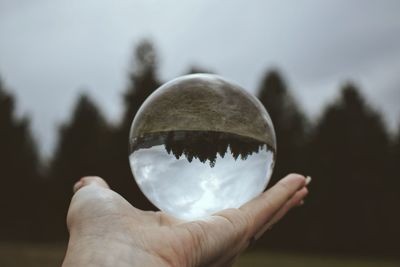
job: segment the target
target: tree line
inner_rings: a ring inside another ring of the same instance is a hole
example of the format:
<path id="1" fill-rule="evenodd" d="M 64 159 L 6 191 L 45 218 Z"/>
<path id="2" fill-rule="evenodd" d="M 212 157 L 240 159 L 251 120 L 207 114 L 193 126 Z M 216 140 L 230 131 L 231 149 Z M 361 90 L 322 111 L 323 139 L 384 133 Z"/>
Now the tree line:
<path id="1" fill-rule="evenodd" d="M 259 85 L 257 96 L 270 113 L 277 135 L 277 160 L 271 184 L 291 171 L 312 176 L 311 192 L 303 207 L 296 209 L 258 242 L 257 246 L 278 249 L 302 250 L 317 252 L 334 252 L 399 256 L 397 243 L 400 238 L 400 217 L 398 206 L 400 202 L 400 178 L 396 170 L 400 160 L 400 127 L 394 136 L 389 133 L 379 113 L 370 106 L 355 84 L 349 83 L 343 85 L 337 98 L 328 105 L 315 122 L 307 118 L 292 95 L 279 71 L 271 70 L 266 72 Z M 0 80 L 0 206 L 1 210 L 0 229 L 0 241 L 18 240 L 41 241 L 58 241 L 67 239 L 65 219 L 73 184 L 81 177 L 87 175 L 97 175 L 105 178 L 112 188 L 123 196 L 136 207 L 144 209 L 155 209 L 141 193 L 132 176 L 128 160 L 128 135 L 131 122 L 141 104 L 161 83 L 157 73 L 157 54 L 151 42 L 143 40 L 135 49 L 127 90 L 123 96 L 124 110 L 121 120 L 116 123 L 108 122 L 97 105 L 85 94 L 80 95 L 69 119 L 59 129 L 58 142 L 50 161 L 45 165 L 40 159 L 37 146 L 30 131 L 29 118 L 15 116 L 15 98 Z M 188 73 L 199 72 L 196 68 Z"/>

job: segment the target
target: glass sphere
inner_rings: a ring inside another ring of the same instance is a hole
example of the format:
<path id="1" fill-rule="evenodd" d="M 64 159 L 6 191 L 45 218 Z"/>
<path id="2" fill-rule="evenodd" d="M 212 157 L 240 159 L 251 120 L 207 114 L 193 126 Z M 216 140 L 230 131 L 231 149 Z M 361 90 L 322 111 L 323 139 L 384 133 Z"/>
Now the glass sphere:
<path id="1" fill-rule="evenodd" d="M 261 103 L 253 96 L 238 86 L 215 75 L 207 74 L 193 74 L 177 78 L 163 85 L 147 98 L 137 113 L 132 124 L 129 137 L 130 151 L 129 159 L 131 168 L 137 184 L 148 199 L 161 210 L 181 219 L 194 220 L 227 208 L 237 208 L 263 191 L 267 185 L 273 170 L 276 148 L 275 133 L 270 117 Z"/>

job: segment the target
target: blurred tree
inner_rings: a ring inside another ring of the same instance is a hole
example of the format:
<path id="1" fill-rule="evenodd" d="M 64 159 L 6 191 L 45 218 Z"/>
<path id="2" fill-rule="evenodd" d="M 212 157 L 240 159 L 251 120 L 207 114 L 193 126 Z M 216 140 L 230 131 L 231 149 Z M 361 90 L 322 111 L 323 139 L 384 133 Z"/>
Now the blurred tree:
<path id="1" fill-rule="evenodd" d="M 400 164 L 400 125 L 399 123 L 398 129 L 393 142 L 393 147 L 392 151 L 393 155 L 392 159 L 393 173 L 393 175 L 396 167 L 397 169 L 399 162 Z M 396 183 L 397 181 L 400 185 L 400 179 L 396 179 Z"/>
<path id="2" fill-rule="evenodd" d="M 382 212 L 387 208 L 384 202 L 385 195 L 389 188 L 386 183 L 388 154 L 388 136 L 380 115 L 369 106 L 359 92 L 358 88 L 352 84 L 346 84 L 343 88 L 339 100 L 327 107 L 315 130 L 311 146 L 312 166 L 312 176 L 316 178 L 312 186 L 312 193 L 307 201 L 308 208 L 311 216 L 306 230 L 309 243 L 314 245 L 314 249 L 328 249 L 332 251 L 354 251 L 362 252 L 386 250 L 387 246 L 383 242 L 383 230 L 386 226 L 382 219 Z"/>
<path id="3" fill-rule="evenodd" d="M 395 137 L 394 146 L 396 155 L 399 156 L 395 158 L 400 159 L 400 129 L 400 124 L 399 124 L 396 136 Z"/>
<path id="4" fill-rule="evenodd" d="M 385 199 L 384 205 L 382 208 L 384 212 L 384 216 L 382 216 L 382 222 L 385 222 L 387 224 L 382 234 L 386 238 L 386 242 L 392 249 L 398 247 L 398 241 L 400 238 L 400 214 L 393 211 L 398 210 L 398 206 L 400 203 L 400 195 L 399 191 L 400 185 L 400 180 L 398 172 L 400 161 L 400 123 L 397 131 L 391 144 L 389 166 L 387 176 L 387 183 L 385 187 L 386 190 L 385 195 Z"/>
<path id="5" fill-rule="evenodd" d="M 190 67 L 187 73 L 188 74 L 190 74 L 203 73 L 213 74 L 216 73 L 206 68 L 201 67 L 201 66 L 194 65 Z"/>
<path id="6" fill-rule="evenodd" d="M 128 159 L 128 140 L 130 127 L 134 117 L 143 102 L 154 90 L 158 88 L 160 84 L 157 77 L 157 58 L 155 49 L 152 43 L 147 40 L 142 40 L 135 49 L 132 65 L 129 74 L 129 82 L 127 90 L 124 96 L 124 111 L 121 123 L 114 133 L 113 141 L 111 142 L 111 146 L 108 151 L 112 159 L 111 173 L 112 177 L 105 177 L 113 189 L 114 189 L 126 198 L 130 202 L 139 208 L 148 209 L 153 207 L 142 194 L 132 176 Z"/>
<path id="7" fill-rule="evenodd" d="M 36 197 L 38 187 L 39 177 L 39 159 L 36 146 L 32 137 L 29 126 L 29 120 L 27 117 L 19 118 L 15 115 L 15 101 L 13 96 L 7 93 L 1 80 L 0 81 L 0 164 L 0 175 L 1 179 L 0 194 L 0 208 L 1 212 L 0 229 L 0 240 L 9 239 L 31 239 L 34 233 L 33 229 L 36 225 L 34 224 L 37 217 Z"/>
<path id="8" fill-rule="evenodd" d="M 157 58 L 155 49 L 152 43 L 148 40 L 143 40 L 137 45 L 134 55 L 133 63 L 129 75 L 129 83 L 128 88 L 124 96 L 125 109 L 121 125 L 121 130 L 126 134 L 128 134 L 133 119 L 141 105 L 144 101 L 154 90 L 158 88 L 160 84 L 156 76 L 157 66 Z"/>
<path id="9" fill-rule="evenodd" d="M 53 183 L 50 189 L 50 198 L 55 201 L 50 205 L 53 210 L 49 212 L 54 215 L 54 222 L 50 222 L 48 227 L 55 232 L 51 235 L 56 236 L 64 231 L 65 235 L 65 220 L 68 207 L 72 194 L 72 186 L 82 176 L 90 175 L 107 176 L 109 168 L 109 160 L 107 154 L 108 145 L 110 142 L 110 129 L 105 119 L 97 107 L 90 99 L 87 95 L 81 94 L 75 107 L 70 121 L 62 126 L 60 130 L 59 140 L 51 163 L 50 172 L 50 176 Z"/>
<path id="10" fill-rule="evenodd" d="M 274 125 L 277 141 L 277 160 L 271 185 L 289 172 L 296 172 L 303 173 L 306 171 L 305 164 L 305 151 L 306 147 L 308 126 L 307 119 L 290 93 L 278 71 L 272 70 L 266 74 L 260 85 L 259 90 L 258 97 L 265 107 L 270 115 Z"/>
<path id="11" fill-rule="evenodd" d="M 259 88 L 258 97 L 265 107 L 270 115 L 273 122 L 276 134 L 277 144 L 277 156 L 273 176 L 269 184 L 271 186 L 276 183 L 279 179 L 292 172 L 307 174 L 308 172 L 307 162 L 308 156 L 308 123 L 306 118 L 288 89 L 283 79 L 276 69 L 266 73 Z M 296 247 L 304 238 L 304 233 L 303 228 L 307 221 L 304 210 L 298 211 L 296 210 L 290 214 L 288 218 L 282 221 L 277 228 L 270 232 L 265 238 L 265 242 L 276 248 L 281 248 Z"/>

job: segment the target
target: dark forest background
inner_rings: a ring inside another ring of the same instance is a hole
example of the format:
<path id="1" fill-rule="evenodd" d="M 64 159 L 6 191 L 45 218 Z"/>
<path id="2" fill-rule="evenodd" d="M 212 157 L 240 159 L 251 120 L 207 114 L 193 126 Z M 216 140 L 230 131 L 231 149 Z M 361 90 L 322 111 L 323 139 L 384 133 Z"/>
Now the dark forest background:
<path id="1" fill-rule="evenodd" d="M 268 69 L 259 84 L 257 96 L 265 106 L 270 114 L 276 130 L 278 151 L 277 162 L 271 185 L 288 173 L 296 172 L 312 176 L 311 192 L 303 207 L 296 209 L 257 243 L 256 248 L 267 247 L 272 249 L 324 253 L 344 253 L 399 257 L 400 227 L 400 176 L 397 171 L 400 161 L 400 126 L 395 134 L 390 134 L 379 112 L 371 107 L 356 85 L 350 82 L 344 83 L 339 94 L 324 110 L 316 121 L 307 118 L 287 87 L 281 72 Z M 0 80 L 0 205 L 0 242 L 16 241 L 49 242 L 68 240 L 65 219 L 72 192 L 72 185 L 81 177 L 87 175 L 97 175 L 105 178 L 112 188 L 123 196 L 136 207 L 144 209 L 154 209 L 139 190 L 131 174 L 128 161 L 128 133 L 132 120 L 141 104 L 162 82 L 157 75 L 157 56 L 151 42 L 143 41 L 136 47 L 129 75 L 129 83 L 123 96 L 124 111 L 119 122 L 109 122 L 88 95 L 83 94 L 79 96 L 69 120 L 60 127 L 58 141 L 51 160 L 45 162 L 41 159 L 30 129 L 29 118 L 16 116 L 16 100 L 9 89 Z M 188 73 L 208 72 L 198 68 L 190 68 Z"/>

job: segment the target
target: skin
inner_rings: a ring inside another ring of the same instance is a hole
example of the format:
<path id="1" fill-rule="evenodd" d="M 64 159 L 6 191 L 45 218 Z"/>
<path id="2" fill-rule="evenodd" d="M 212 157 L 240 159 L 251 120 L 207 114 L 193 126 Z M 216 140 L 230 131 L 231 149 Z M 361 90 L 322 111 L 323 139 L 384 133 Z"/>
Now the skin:
<path id="1" fill-rule="evenodd" d="M 226 266 L 232 266 L 238 256 L 242 252 L 268 229 L 279 220 L 292 208 L 303 204 L 303 199 L 308 194 L 307 185 L 310 179 L 297 174 L 292 174 L 285 177 L 270 189 L 237 209 L 227 209 L 201 220 L 189 222 L 179 220 L 162 212 L 144 211 L 137 209 L 131 205 L 121 196 L 110 189 L 105 181 L 98 177 L 84 177 L 75 184 L 74 189 L 75 193 L 71 201 L 67 217 L 67 224 L 70 236 L 67 252 L 62 267 L 93 266 L 159 266 L 163 267 Z"/>

